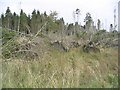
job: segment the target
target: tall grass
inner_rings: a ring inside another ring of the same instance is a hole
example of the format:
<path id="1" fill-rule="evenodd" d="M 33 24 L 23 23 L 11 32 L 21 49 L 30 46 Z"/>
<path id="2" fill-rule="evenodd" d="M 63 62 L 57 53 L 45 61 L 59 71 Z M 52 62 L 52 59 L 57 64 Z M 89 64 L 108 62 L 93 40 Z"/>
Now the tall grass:
<path id="1" fill-rule="evenodd" d="M 2 66 L 3 71 L 3 75 L 2 79 L 3 83 L 3 88 L 75 88 L 81 88 L 90 87 L 94 88 L 96 87 L 100 88 L 105 87 L 117 87 L 118 84 L 117 79 L 118 75 L 117 77 L 118 65 L 117 66 L 118 61 L 118 54 L 116 50 L 114 49 L 109 48 L 104 51 L 100 53 L 90 53 L 88 54 L 83 52 L 79 49 L 74 48 L 68 52 L 60 52 L 56 50 L 47 52 L 47 54 L 44 54 L 42 58 L 40 60 L 28 61 L 18 59 L 14 60 L 13 61 L 11 57 L 11 61 L 4 62 L 4 59 L 2 63 L 3 67 Z"/>

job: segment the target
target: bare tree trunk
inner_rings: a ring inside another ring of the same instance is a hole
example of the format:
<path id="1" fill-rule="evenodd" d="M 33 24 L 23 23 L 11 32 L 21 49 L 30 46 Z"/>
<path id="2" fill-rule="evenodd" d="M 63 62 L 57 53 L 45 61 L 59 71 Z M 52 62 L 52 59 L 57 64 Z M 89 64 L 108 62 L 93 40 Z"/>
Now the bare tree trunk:
<path id="1" fill-rule="evenodd" d="M 20 22 L 20 18 L 19 16 L 18 25 L 17 30 L 19 33 L 19 28 Z"/>

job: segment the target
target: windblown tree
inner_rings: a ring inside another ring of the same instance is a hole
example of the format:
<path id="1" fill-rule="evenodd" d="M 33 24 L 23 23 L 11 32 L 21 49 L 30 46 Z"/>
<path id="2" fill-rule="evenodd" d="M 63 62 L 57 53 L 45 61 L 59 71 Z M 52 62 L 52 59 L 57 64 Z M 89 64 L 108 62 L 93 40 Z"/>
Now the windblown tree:
<path id="1" fill-rule="evenodd" d="M 93 37 L 94 30 L 93 29 L 93 20 L 90 13 L 86 13 L 86 16 L 84 20 L 85 24 L 85 28 L 87 32 L 87 33 L 86 37 L 89 38 L 87 39 L 91 41 L 91 40 Z"/>
<path id="2" fill-rule="evenodd" d="M 51 19 L 55 22 L 57 19 L 58 13 L 55 11 L 51 11 L 50 15 L 49 15 Z"/>
<path id="3" fill-rule="evenodd" d="M 75 33 L 78 31 L 80 31 L 80 23 L 79 25 L 76 21 L 74 28 L 75 26 Z"/>
<path id="4" fill-rule="evenodd" d="M 46 30 L 47 32 L 51 31 L 55 32 L 58 28 L 58 26 L 56 22 L 57 20 L 57 15 L 59 14 L 55 11 L 52 12 L 52 10 L 50 14 L 47 18 L 47 25 Z"/>
<path id="5" fill-rule="evenodd" d="M 67 35 L 73 35 L 74 33 L 74 27 L 73 23 L 72 23 L 68 25 L 67 30 Z"/>
<path id="6" fill-rule="evenodd" d="M 100 19 L 98 19 L 97 24 L 97 29 L 100 30 L 101 23 Z"/>
<path id="7" fill-rule="evenodd" d="M 85 25 L 87 30 L 89 31 L 91 26 L 92 26 L 93 20 L 90 13 L 87 13 L 85 19 L 84 18 Z"/>
<path id="8" fill-rule="evenodd" d="M 114 31 L 113 30 L 113 24 L 110 24 L 110 32 Z"/>

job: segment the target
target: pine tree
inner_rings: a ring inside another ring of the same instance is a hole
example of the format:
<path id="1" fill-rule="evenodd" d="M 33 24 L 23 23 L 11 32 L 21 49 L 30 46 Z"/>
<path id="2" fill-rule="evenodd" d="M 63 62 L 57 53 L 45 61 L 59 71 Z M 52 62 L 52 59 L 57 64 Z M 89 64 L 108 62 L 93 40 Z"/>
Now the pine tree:
<path id="1" fill-rule="evenodd" d="M 41 29 L 42 25 L 42 21 L 41 16 L 39 11 L 37 11 L 36 17 L 37 29 L 37 30 Z"/>
<path id="2" fill-rule="evenodd" d="M 4 29 L 5 27 L 5 18 L 3 13 L 1 16 L 1 25 Z"/>
<path id="3" fill-rule="evenodd" d="M 30 28 L 31 22 L 31 16 L 29 14 L 27 18 L 28 25 Z"/>
<path id="4" fill-rule="evenodd" d="M 5 28 L 7 28 L 11 29 L 12 27 L 12 14 L 9 7 L 8 6 L 5 14 Z"/>
<path id="5" fill-rule="evenodd" d="M 36 20 L 37 20 L 36 10 L 33 10 L 32 15 L 31 22 L 31 26 L 30 24 L 31 28 L 31 32 L 35 34 L 35 32 L 36 34 L 38 30 L 37 29 L 37 24 Z"/>
<path id="6" fill-rule="evenodd" d="M 18 23 L 19 17 L 14 11 L 12 19 L 12 25 L 13 25 L 12 29 L 17 31 L 18 29 Z"/>
<path id="7" fill-rule="evenodd" d="M 27 16 L 23 11 L 24 10 L 21 10 L 20 15 L 20 32 L 28 33 L 26 32 L 28 32 L 27 25 L 28 27 Z"/>

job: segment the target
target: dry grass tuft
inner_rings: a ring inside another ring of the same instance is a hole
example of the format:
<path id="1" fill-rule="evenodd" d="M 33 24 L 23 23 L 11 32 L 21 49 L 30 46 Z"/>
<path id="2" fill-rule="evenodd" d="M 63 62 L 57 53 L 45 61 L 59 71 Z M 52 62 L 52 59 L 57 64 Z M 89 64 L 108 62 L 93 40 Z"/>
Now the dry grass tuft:
<path id="1" fill-rule="evenodd" d="M 118 59 L 117 57 L 118 57 L 117 51 L 114 49 L 109 48 L 105 50 L 107 52 L 97 53 L 89 53 L 91 54 L 84 53 L 79 49 L 74 48 L 68 52 L 60 52 L 56 50 L 47 52 L 47 54 L 44 54 L 42 58 L 40 60 L 28 61 L 20 60 L 18 59 L 5 62 L 4 61 L 2 62 L 3 68 L 3 88 L 72 88 L 77 87 L 75 88 L 91 87 L 95 87 L 99 88 L 106 87 L 117 87 L 118 84 L 117 79 L 118 64 L 117 66 Z"/>

